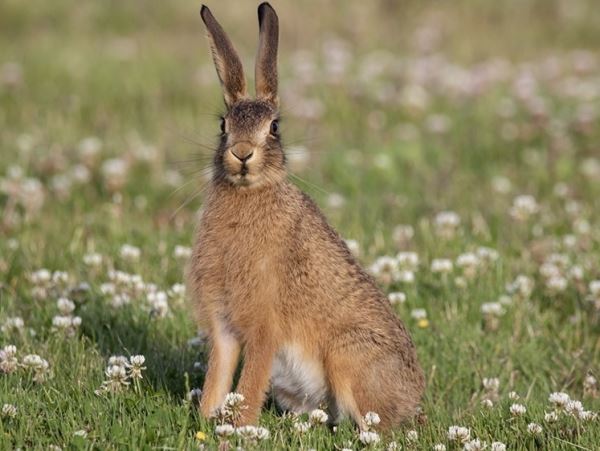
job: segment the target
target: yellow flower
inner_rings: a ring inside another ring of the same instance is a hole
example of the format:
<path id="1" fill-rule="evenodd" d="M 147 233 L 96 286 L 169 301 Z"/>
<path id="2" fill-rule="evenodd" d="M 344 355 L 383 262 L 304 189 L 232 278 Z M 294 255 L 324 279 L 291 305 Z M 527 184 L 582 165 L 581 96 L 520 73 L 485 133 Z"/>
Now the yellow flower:
<path id="1" fill-rule="evenodd" d="M 197 433 L 196 431 L 195 438 L 199 441 L 205 441 L 207 437 L 207 436 L 204 432 L 200 431 L 198 431 Z"/>
<path id="2" fill-rule="evenodd" d="M 429 327 L 429 323 L 428 319 L 424 318 L 421 318 L 417 323 L 418 327 L 421 328 L 425 328 Z"/>

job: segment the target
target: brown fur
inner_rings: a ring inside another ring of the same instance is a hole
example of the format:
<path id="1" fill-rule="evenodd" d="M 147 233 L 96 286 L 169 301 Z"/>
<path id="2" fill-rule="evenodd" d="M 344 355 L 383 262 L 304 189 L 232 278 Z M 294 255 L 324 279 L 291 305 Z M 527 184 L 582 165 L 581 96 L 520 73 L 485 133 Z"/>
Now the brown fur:
<path id="1" fill-rule="evenodd" d="M 361 428 L 363 414 L 372 410 L 380 415 L 383 428 L 397 425 L 416 413 L 424 388 L 424 380 L 410 336 L 371 277 L 360 267 L 339 235 L 333 230 L 312 200 L 286 179 L 283 150 L 278 134 L 270 133 L 272 121 L 277 119 L 277 103 L 262 99 L 235 101 L 225 115 L 226 129 L 215 155 L 215 176 L 207 194 L 187 277 L 199 321 L 210 335 L 211 351 L 202 399 L 202 414 L 212 416 L 231 388 L 234 372 L 243 349 L 244 363 L 236 391 L 245 395 L 247 407 L 238 423 L 247 424 L 256 423 L 276 367 L 279 386 L 273 388 L 275 399 L 285 407 L 299 411 L 315 408 L 322 396 L 335 419 L 348 414 Z M 233 152 L 251 156 L 244 163 Z"/>

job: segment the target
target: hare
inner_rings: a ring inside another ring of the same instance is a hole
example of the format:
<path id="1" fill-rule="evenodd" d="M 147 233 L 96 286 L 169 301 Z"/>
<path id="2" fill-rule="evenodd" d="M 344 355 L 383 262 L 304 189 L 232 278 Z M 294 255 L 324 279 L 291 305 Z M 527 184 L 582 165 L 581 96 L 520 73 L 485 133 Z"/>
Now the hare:
<path id="1" fill-rule="evenodd" d="M 214 174 L 208 188 L 191 258 L 188 264 L 187 281 L 200 325 L 208 332 L 211 350 L 201 400 L 201 413 L 208 418 L 214 415 L 231 389 L 234 374 L 243 351 L 243 365 L 236 391 L 244 395 L 246 406 L 236 424 L 256 424 L 269 388 L 277 404 L 283 409 L 303 414 L 326 404 L 334 422 L 348 416 L 361 428 L 365 427 L 363 417 L 369 410 L 378 413 L 384 428 L 398 425 L 416 413 L 424 388 L 424 377 L 409 334 L 372 278 L 364 271 L 313 201 L 286 178 L 286 159 L 280 135 L 277 64 L 278 38 L 278 16 L 267 2 L 258 7 L 259 43 L 255 69 L 256 99 L 249 98 L 241 61 L 227 35 L 206 6 L 201 11 L 217 73 L 223 90 L 226 111 L 221 120 L 220 142 L 214 154 Z"/>

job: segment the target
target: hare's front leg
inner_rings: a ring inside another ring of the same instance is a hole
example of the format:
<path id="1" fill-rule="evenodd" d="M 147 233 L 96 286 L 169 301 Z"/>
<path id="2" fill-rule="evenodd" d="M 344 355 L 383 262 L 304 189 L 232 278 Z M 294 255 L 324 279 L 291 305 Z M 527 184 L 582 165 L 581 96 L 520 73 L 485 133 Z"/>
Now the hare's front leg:
<path id="1" fill-rule="evenodd" d="M 201 402 L 201 413 L 206 417 L 212 417 L 223 402 L 226 395 L 230 390 L 232 385 L 234 373 L 239 359 L 240 351 L 240 345 L 236 337 L 219 321 L 215 321 L 213 325 L 210 338 L 211 340 L 211 348 L 208 365 L 208 369 L 205 378 Z"/>
<path id="2" fill-rule="evenodd" d="M 260 328 L 254 335 L 251 340 L 246 342 L 244 348 L 244 363 L 239 382 L 236 391 L 244 395 L 246 407 L 238 421 L 238 425 L 256 424 L 268 390 L 276 348 L 274 341 L 270 335 L 267 328 Z"/>

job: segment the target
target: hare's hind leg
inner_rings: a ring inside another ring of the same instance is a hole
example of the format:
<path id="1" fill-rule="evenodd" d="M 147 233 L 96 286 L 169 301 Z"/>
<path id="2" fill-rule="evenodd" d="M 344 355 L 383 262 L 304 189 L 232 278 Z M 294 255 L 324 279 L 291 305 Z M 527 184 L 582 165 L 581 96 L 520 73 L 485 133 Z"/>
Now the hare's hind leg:
<path id="1" fill-rule="evenodd" d="M 238 363 L 240 352 L 240 344 L 234 335 L 218 320 L 213 322 L 210 339 L 211 339 L 211 350 L 208 365 L 208 369 L 205 378 L 201 402 L 201 411 L 204 417 L 211 417 L 223 402 L 226 395 L 230 390 L 233 382 L 233 376 Z"/>
<path id="2" fill-rule="evenodd" d="M 361 431 L 366 430 L 366 426 L 364 422 L 363 415 L 360 410 L 354 395 L 354 387 L 356 378 L 353 373 L 356 369 L 356 362 L 352 362 L 342 357 L 328 360 L 326 367 L 331 399 L 329 408 L 330 412 L 335 418 L 332 419 L 334 423 L 338 423 L 343 418 L 347 416 L 358 426 Z"/>
<path id="3" fill-rule="evenodd" d="M 383 429 L 398 426 L 415 414 L 420 400 L 422 389 L 411 382 L 402 365 L 395 356 L 355 352 L 349 357 L 336 357 L 333 362 L 328 363 L 328 379 L 340 414 L 349 416 L 361 430 L 365 430 L 364 415 L 368 412 L 374 412 L 378 414 L 381 420 L 379 427 Z"/>

